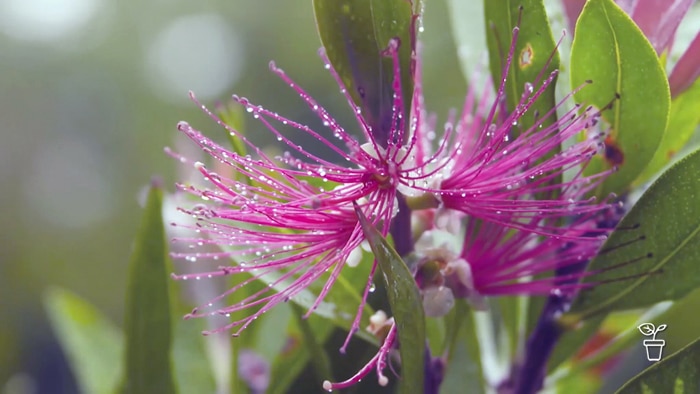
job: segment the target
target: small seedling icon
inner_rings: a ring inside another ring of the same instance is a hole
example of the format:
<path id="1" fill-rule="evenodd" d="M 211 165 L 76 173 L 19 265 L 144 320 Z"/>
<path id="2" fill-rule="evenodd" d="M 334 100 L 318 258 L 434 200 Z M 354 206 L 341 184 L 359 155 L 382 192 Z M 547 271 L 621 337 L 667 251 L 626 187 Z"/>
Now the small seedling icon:
<path id="1" fill-rule="evenodd" d="M 644 346 L 646 347 L 647 357 L 649 361 L 660 361 L 662 356 L 662 351 L 665 344 L 665 340 L 657 340 L 656 335 L 667 328 L 667 324 L 662 324 L 657 327 L 651 323 L 644 323 L 640 325 L 639 324 L 638 329 L 643 335 L 652 337 L 652 339 L 644 340 Z"/>

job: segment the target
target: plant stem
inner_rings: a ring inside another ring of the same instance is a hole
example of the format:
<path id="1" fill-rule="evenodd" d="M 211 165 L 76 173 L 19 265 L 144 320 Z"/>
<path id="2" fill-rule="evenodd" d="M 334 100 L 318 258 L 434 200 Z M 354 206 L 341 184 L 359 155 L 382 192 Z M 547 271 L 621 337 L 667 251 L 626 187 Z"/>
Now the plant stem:
<path id="1" fill-rule="evenodd" d="M 404 196 L 400 195 L 397 195 L 398 205 L 398 212 L 393 221 L 390 231 L 393 238 L 395 250 L 402 258 L 412 252 L 414 247 L 411 230 L 411 210 L 408 205 Z"/>

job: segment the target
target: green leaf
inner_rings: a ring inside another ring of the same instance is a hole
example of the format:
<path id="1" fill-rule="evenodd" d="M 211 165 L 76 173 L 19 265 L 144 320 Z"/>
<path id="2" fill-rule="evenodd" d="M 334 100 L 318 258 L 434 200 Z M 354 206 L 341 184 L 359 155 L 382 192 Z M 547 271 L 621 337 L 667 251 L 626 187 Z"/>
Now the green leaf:
<path id="1" fill-rule="evenodd" d="M 524 323 L 522 314 L 525 310 L 522 300 L 525 297 L 516 296 L 511 297 L 501 297 L 496 299 L 497 305 L 498 315 L 502 326 L 506 335 L 506 345 L 508 349 L 516 349 L 524 327 L 522 327 Z"/>
<path id="2" fill-rule="evenodd" d="M 583 325 L 571 330 L 564 332 L 554 349 L 548 361 L 547 367 L 550 372 L 554 370 L 565 361 L 572 357 L 597 331 L 605 319 L 606 315 L 599 315 L 583 322 Z"/>
<path id="3" fill-rule="evenodd" d="M 658 172 L 682 149 L 692 136 L 700 121 L 700 78 L 688 89 L 675 98 L 671 103 L 668 127 L 659 147 L 648 166 L 636 180 L 634 185 L 639 185 L 653 177 Z"/>
<path id="4" fill-rule="evenodd" d="M 429 347 L 431 354 L 441 354 L 444 350 L 445 342 L 444 338 L 446 333 L 445 320 L 446 316 L 441 318 L 426 318 L 426 336 Z"/>
<path id="5" fill-rule="evenodd" d="M 140 227 L 132 253 L 129 269 L 124 329 L 126 337 L 125 362 L 125 375 L 122 387 L 123 393 L 177 393 L 173 377 L 171 355 L 172 335 L 171 310 L 169 290 L 168 258 L 162 216 L 162 192 L 158 186 L 153 185 L 150 190 Z"/>
<path id="6" fill-rule="evenodd" d="M 69 291 L 57 288 L 51 288 L 46 293 L 43 300 L 52 327 L 67 357 L 82 392 L 100 394 L 113 393 L 121 373 L 122 341 L 121 333 L 104 315 L 92 305 Z"/>
<path id="7" fill-rule="evenodd" d="M 584 280 L 589 283 L 612 282 L 599 284 L 590 289 L 581 291 L 564 320 L 576 321 L 597 314 L 646 306 L 660 301 L 678 299 L 700 285 L 700 277 L 697 273 L 697 263 L 700 259 L 700 207 L 698 200 L 700 185 L 698 178 L 700 171 L 700 151 L 695 151 L 674 165 L 653 184 L 628 213 L 604 245 L 601 252 L 591 263 L 587 271 L 595 273 Z"/>
<path id="8" fill-rule="evenodd" d="M 592 319 L 593 325 L 585 328 L 595 330 L 595 335 L 590 338 L 572 354 L 566 366 L 566 374 L 558 383 L 564 383 L 571 378 L 575 381 L 579 375 L 598 376 L 602 373 L 596 370 L 604 363 L 619 355 L 623 351 L 639 341 L 640 335 L 636 328 L 641 317 L 644 321 L 647 315 L 637 311 L 627 311 L 612 314 L 599 320 L 604 322 L 600 326 L 596 319 Z"/>
<path id="9" fill-rule="evenodd" d="M 447 364 L 444 378 L 441 388 L 441 393 L 459 393 L 464 392 L 465 382 L 469 382 L 469 393 L 483 393 L 485 385 L 480 356 L 479 344 L 476 334 L 476 328 L 474 320 L 474 312 L 465 301 L 460 299 L 456 302 L 455 307 L 446 317 L 446 324 L 448 331 L 445 337 L 447 344 Z"/>
<path id="10" fill-rule="evenodd" d="M 243 107 L 234 103 L 230 100 L 226 105 L 222 104 L 217 107 L 217 114 L 224 123 L 241 134 L 244 130 L 245 124 L 245 119 Z M 228 140 L 234 152 L 241 156 L 246 156 L 247 152 L 247 148 L 242 139 L 224 129 Z"/>
<path id="11" fill-rule="evenodd" d="M 267 393 L 274 394 L 281 394 L 289 392 L 289 388 L 298 376 L 304 369 L 311 358 L 311 353 L 309 347 L 305 346 L 302 340 L 302 335 L 298 320 L 292 320 L 287 330 L 287 344 L 284 349 L 280 352 L 273 362 L 270 383 Z M 334 327 L 325 320 L 316 315 L 311 315 L 308 320 L 313 335 L 316 339 L 317 343 L 324 343 L 330 336 L 333 331 Z"/>
<path id="12" fill-rule="evenodd" d="M 206 319 L 201 319 L 183 320 L 181 319 L 175 322 L 174 341 L 173 347 L 174 369 L 176 374 L 177 386 L 182 393 L 212 393 L 216 392 L 216 383 L 213 374 L 213 369 L 205 347 L 205 342 L 208 338 L 203 336 L 201 333 L 206 327 Z"/>
<path id="13" fill-rule="evenodd" d="M 388 138 L 388 130 L 391 125 L 393 92 L 392 85 L 393 71 L 392 60 L 382 55 L 391 38 L 398 37 L 402 43 L 399 50 L 401 73 L 401 84 L 404 101 L 404 114 L 410 113 L 413 84 L 411 73 L 411 34 L 413 9 L 410 2 L 405 0 L 314 0 L 313 3 L 319 35 L 330 61 L 356 104 L 361 108 L 364 117 L 370 126 L 381 135 L 385 134 Z"/>
<path id="14" fill-rule="evenodd" d="M 400 393 L 422 393 L 424 386 L 424 359 L 426 340 L 425 318 L 421 296 L 415 283 L 413 276 L 399 255 L 376 228 L 368 220 L 356 204 L 355 209 L 363 232 L 368 242 L 380 268 L 397 328 L 402 367 L 400 389 Z"/>
<path id="15" fill-rule="evenodd" d="M 329 320 L 337 326 L 346 330 L 350 329 L 350 323 L 356 312 L 361 298 L 361 292 L 364 288 L 369 274 L 369 269 L 373 263 L 374 257 L 369 253 L 365 253 L 357 268 L 346 267 L 341 273 L 336 283 L 326 297 L 326 304 L 334 305 L 336 312 L 335 319 Z M 287 393 L 289 387 L 303 370 L 311 357 L 309 347 L 305 345 L 301 328 L 296 319 L 292 319 L 287 330 L 286 345 L 274 358 L 272 369 L 271 385 L 268 391 L 272 393 Z M 323 344 L 330 336 L 334 328 L 323 314 L 314 313 L 307 320 L 317 344 Z M 360 338 L 376 347 L 377 339 L 366 331 L 362 330 L 355 334 L 355 337 Z M 374 314 L 373 309 L 367 305 L 363 312 L 361 327 L 367 326 L 369 316 Z M 261 333 L 260 337 L 269 343 L 269 339 Z M 305 305 L 295 301 L 297 305 L 307 308 L 309 304 Z M 255 347 L 260 348 L 261 344 Z"/>
<path id="16" fill-rule="evenodd" d="M 235 104 L 232 100 L 224 104 L 219 104 L 216 110 L 217 114 L 223 123 L 239 133 L 244 133 L 245 121 L 244 110 L 242 106 Z M 233 151 L 240 156 L 245 157 L 247 154 L 247 147 L 244 141 L 237 135 L 224 128 L 224 131 Z M 236 171 L 234 174 L 234 179 L 245 184 L 252 185 L 252 179 L 248 177 L 244 171 Z M 242 169 L 242 166 L 236 165 L 237 168 Z"/>
<path id="17" fill-rule="evenodd" d="M 308 349 L 311 356 L 312 366 L 313 364 L 317 377 L 319 386 L 321 386 L 324 380 L 332 381 L 333 379 L 331 368 L 330 359 L 325 351 L 323 347 L 323 342 L 318 340 L 310 323 L 307 319 L 303 318 L 305 311 L 297 305 L 293 305 L 293 312 L 295 316 L 303 338 L 304 346 Z"/>
<path id="18" fill-rule="evenodd" d="M 577 23 L 571 53 L 571 83 L 575 89 L 589 80 L 593 82 L 579 91 L 575 96 L 576 100 L 586 105 L 594 105 L 601 110 L 613 102 L 612 108 L 604 111 L 601 116 L 610 126 L 611 132 L 606 141 L 605 157 L 595 156 L 583 174 L 594 174 L 617 165 L 619 170 L 607 178 L 596 192 L 600 196 L 607 196 L 610 192 L 624 193 L 650 162 L 661 141 L 667 126 L 670 102 L 669 86 L 662 66 L 652 46 L 632 20 L 611 0 L 591 0 L 586 3 Z M 620 98 L 615 100 L 617 93 Z"/>
<path id="19" fill-rule="evenodd" d="M 622 394 L 651 393 L 672 393 L 676 394 L 695 393 L 700 392 L 700 337 L 693 342 L 678 352 L 658 362 L 625 384 L 617 393 Z"/>
<path id="20" fill-rule="evenodd" d="M 348 330 L 352 323 L 361 299 L 361 293 L 368 278 L 371 261 L 364 258 L 356 268 L 344 269 L 329 293 L 312 313 L 323 317 L 339 327 Z M 325 282 L 325 278 L 323 277 L 316 282 L 301 290 L 289 300 L 306 309 L 310 309 L 316 300 L 321 288 Z M 274 271 L 257 276 L 258 281 L 278 292 L 282 291 L 291 285 L 292 279 L 282 280 L 286 272 L 280 271 Z M 355 335 L 371 343 L 376 342 L 373 336 L 363 331 L 358 331 Z M 370 306 L 365 305 L 362 324 L 368 323 L 368 317 L 375 313 Z M 249 284 L 239 291 L 242 291 L 253 284 Z M 240 299 L 248 292 L 244 292 Z"/>
<path id="21" fill-rule="evenodd" d="M 487 43 L 489 50 L 489 63 L 495 88 L 500 85 L 514 29 L 521 18 L 518 36 L 511 66 L 507 76 L 505 89 L 508 112 L 514 111 L 524 92 L 526 83 L 533 83 L 549 76 L 550 73 L 559 67 L 559 56 L 556 50 L 556 44 L 552 36 L 543 0 L 501 0 L 501 1 L 484 1 Z M 522 118 L 518 126 L 522 130 L 526 130 L 534 124 L 536 113 L 540 118 L 555 107 L 555 81 L 553 81 Z M 552 115 L 545 120 L 542 127 L 546 127 L 556 122 L 556 116 Z"/>

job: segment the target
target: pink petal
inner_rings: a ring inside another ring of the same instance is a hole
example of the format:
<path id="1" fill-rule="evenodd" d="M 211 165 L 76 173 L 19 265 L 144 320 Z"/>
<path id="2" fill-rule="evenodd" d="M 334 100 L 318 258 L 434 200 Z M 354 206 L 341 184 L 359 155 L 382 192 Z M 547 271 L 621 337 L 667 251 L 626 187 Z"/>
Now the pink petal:
<path id="1" fill-rule="evenodd" d="M 672 97 L 676 96 L 692 85 L 700 76 L 700 33 L 698 33 L 693 40 L 688 48 L 676 64 L 669 78 L 669 83 Z"/>
<path id="2" fill-rule="evenodd" d="M 569 29 L 573 34 L 576 22 L 587 0 L 562 0 L 562 4 L 566 15 L 567 16 Z"/>
<path id="3" fill-rule="evenodd" d="M 636 8 L 639 0 L 617 0 L 616 2 L 619 7 L 626 13 L 629 15 L 633 15 L 632 14 Z"/>
<path id="4" fill-rule="evenodd" d="M 631 13 L 627 10 L 635 22 L 645 34 L 658 54 L 660 54 L 669 48 L 672 43 L 677 29 L 680 23 L 692 4 L 694 0 L 646 0 L 642 3 L 636 4 L 636 1 Z M 621 6 L 622 1 L 617 2 Z"/>

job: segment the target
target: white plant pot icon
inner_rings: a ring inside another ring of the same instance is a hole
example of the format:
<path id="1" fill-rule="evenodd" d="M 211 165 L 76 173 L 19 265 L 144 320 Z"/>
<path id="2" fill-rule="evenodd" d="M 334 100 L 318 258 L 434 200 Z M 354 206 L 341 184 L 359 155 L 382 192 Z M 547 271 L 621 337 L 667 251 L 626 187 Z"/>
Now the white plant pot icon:
<path id="1" fill-rule="evenodd" d="M 662 357 L 663 348 L 665 345 L 665 340 L 661 339 L 650 339 L 642 341 L 646 349 L 647 359 L 650 361 L 660 361 Z"/>
<path id="2" fill-rule="evenodd" d="M 638 330 L 644 335 L 653 337 L 650 339 L 644 340 L 643 343 L 646 349 L 647 359 L 650 361 L 660 361 L 662 357 L 663 349 L 665 345 L 665 340 L 661 339 L 656 339 L 656 335 L 661 331 L 666 329 L 667 325 L 663 324 L 656 327 L 651 323 L 644 323 L 638 326 Z"/>

